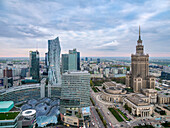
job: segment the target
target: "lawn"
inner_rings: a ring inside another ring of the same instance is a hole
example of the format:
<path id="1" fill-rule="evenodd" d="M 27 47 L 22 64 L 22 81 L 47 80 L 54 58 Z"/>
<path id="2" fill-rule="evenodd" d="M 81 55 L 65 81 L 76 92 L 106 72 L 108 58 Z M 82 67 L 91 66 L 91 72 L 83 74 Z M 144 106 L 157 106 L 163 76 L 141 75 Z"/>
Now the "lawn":
<path id="1" fill-rule="evenodd" d="M 92 87 L 92 88 L 95 93 L 98 92 L 95 87 Z"/>
<path id="2" fill-rule="evenodd" d="M 165 128 L 169 128 L 170 126 L 170 122 L 166 122 L 168 123 L 162 123 L 161 125 L 165 127 Z"/>
<path id="3" fill-rule="evenodd" d="M 90 98 L 91 101 L 93 106 L 95 106 L 95 103 L 91 97 Z"/>
<path id="4" fill-rule="evenodd" d="M 8 112 L 4 113 L 0 113 L 0 120 L 8 120 L 15 119 L 20 112 Z"/>
<path id="5" fill-rule="evenodd" d="M 144 126 L 134 126 L 134 128 L 155 128 L 151 125 L 146 125 Z"/>
<path id="6" fill-rule="evenodd" d="M 110 112 L 114 115 L 116 119 L 120 122 L 124 121 L 122 118 L 117 112 L 114 108 L 108 108 Z"/>
<path id="7" fill-rule="evenodd" d="M 155 90 L 160 91 L 162 91 L 158 88 L 155 88 Z"/>
<path id="8" fill-rule="evenodd" d="M 128 117 L 126 115 L 125 116 L 123 112 L 118 109 L 116 110 L 128 121 L 129 121 Z"/>

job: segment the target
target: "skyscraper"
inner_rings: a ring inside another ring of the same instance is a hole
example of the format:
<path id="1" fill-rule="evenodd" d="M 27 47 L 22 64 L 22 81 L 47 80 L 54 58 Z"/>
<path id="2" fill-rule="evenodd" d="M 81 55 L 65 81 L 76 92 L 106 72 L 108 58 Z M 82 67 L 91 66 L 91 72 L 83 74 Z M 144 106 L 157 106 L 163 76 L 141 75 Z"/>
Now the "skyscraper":
<path id="1" fill-rule="evenodd" d="M 40 78 L 39 73 L 39 52 L 37 51 L 30 51 L 29 56 L 29 75 L 34 79 L 39 81 L 39 76 Z"/>
<path id="2" fill-rule="evenodd" d="M 88 61 L 88 57 L 85 57 L 85 61 Z"/>
<path id="3" fill-rule="evenodd" d="M 100 58 L 97 58 L 97 64 L 101 63 L 100 62 Z"/>
<path id="4" fill-rule="evenodd" d="M 61 99 L 63 100 L 62 104 L 63 103 L 65 107 L 89 107 L 90 105 L 90 75 L 87 71 L 81 72 L 83 71 L 70 71 L 72 72 L 67 72 L 62 75 L 62 84 Z"/>
<path id="5" fill-rule="evenodd" d="M 132 69 L 130 73 L 128 75 L 127 73 L 126 80 L 126 85 L 129 87 L 133 88 L 134 92 L 139 92 L 143 89 L 149 88 L 147 89 L 154 88 L 155 88 L 155 78 L 153 76 L 149 76 L 149 56 L 148 54 L 144 54 L 144 45 L 143 47 L 140 33 L 140 25 L 139 27 L 139 38 L 137 42 L 136 51 L 136 53 L 131 55 L 131 69 Z"/>
<path id="6" fill-rule="evenodd" d="M 49 64 L 48 59 L 48 53 L 45 53 L 45 65 L 48 73 L 48 68 Z"/>
<path id="7" fill-rule="evenodd" d="M 69 50 L 69 54 L 62 54 L 62 71 L 63 73 L 67 71 L 73 71 L 80 70 L 80 52 L 77 52 L 76 49 L 72 49 L 74 50 Z"/>
<path id="8" fill-rule="evenodd" d="M 48 66 L 48 53 L 45 53 L 45 65 Z"/>
<path id="9" fill-rule="evenodd" d="M 55 38 L 57 39 L 52 40 L 48 40 L 48 55 L 49 67 L 48 76 L 50 85 L 54 86 L 56 85 L 60 86 L 61 85 L 61 81 L 60 66 L 60 54 L 61 50 L 60 46 L 59 37 Z"/>
<path id="10" fill-rule="evenodd" d="M 62 75 L 62 79 L 61 96 L 61 105 L 60 110 L 62 117 L 70 117 L 75 119 L 78 120 L 76 124 L 73 123 L 76 121 L 70 121 L 70 124 L 77 126 L 78 126 L 82 125 L 80 123 L 82 119 L 82 116 L 80 121 L 80 119 L 76 119 L 78 118 L 77 115 L 83 115 L 83 118 L 88 118 L 90 114 L 90 75 L 87 71 L 81 72 L 82 71 L 77 71 L 75 72 L 67 72 Z M 66 121 L 68 123 L 65 119 L 64 122 Z"/>

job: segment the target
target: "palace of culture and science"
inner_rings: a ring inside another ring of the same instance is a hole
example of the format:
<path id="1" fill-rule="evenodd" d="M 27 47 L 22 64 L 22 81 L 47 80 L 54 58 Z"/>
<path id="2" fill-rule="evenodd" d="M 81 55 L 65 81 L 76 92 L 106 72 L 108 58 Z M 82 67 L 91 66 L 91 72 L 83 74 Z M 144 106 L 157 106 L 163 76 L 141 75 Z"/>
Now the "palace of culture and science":
<path id="1" fill-rule="evenodd" d="M 149 56 L 148 54 L 144 54 L 144 45 L 143 47 L 140 33 L 140 25 L 139 27 L 139 38 L 137 42 L 136 51 L 136 53 L 131 55 L 131 70 L 129 74 L 127 74 L 126 79 L 126 85 L 127 87 L 131 87 L 132 88 L 134 92 L 141 92 L 142 89 L 154 89 L 155 87 L 155 77 L 151 76 L 149 76 Z"/>

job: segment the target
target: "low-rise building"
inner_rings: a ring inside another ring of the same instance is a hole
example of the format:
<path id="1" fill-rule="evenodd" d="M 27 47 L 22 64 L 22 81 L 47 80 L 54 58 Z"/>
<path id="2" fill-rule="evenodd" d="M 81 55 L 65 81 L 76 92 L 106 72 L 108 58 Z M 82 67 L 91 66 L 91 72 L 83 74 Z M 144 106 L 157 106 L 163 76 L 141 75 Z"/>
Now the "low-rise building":
<path id="1" fill-rule="evenodd" d="M 18 126 L 18 122 L 17 122 L 20 115 L 20 110 L 14 107 L 14 102 L 12 101 L 1 101 L 0 104 L 0 128 L 17 128 Z"/>
<path id="2" fill-rule="evenodd" d="M 138 116 L 141 117 L 148 117 L 152 115 L 153 113 L 153 105 L 151 105 L 145 101 L 141 98 L 140 98 L 136 95 L 131 95 L 133 96 L 129 96 L 125 98 L 124 97 L 123 104 L 123 105 L 127 105 L 131 110 L 132 115 Z"/>
<path id="3" fill-rule="evenodd" d="M 153 103 L 156 104 L 157 102 L 157 91 L 154 89 L 143 89 L 142 92 L 145 96 L 149 97 L 149 103 Z"/>
<path id="4" fill-rule="evenodd" d="M 170 90 L 163 90 L 165 91 L 160 91 L 158 94 L 158 104 L 170 104 Z"/>

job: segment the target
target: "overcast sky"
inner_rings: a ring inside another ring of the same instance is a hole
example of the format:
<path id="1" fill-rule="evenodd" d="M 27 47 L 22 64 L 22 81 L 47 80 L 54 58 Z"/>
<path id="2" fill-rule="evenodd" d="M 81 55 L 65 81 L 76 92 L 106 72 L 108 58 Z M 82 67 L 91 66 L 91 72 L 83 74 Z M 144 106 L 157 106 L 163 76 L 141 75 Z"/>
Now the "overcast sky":
<path id="1" fill-rule="evenodd" d="M 62 53 L 67 53 L 69 49 L 77 48 L 77 50 L 81 52 L 81 56 L 117 57 L 124 56 L 130 56 L 130 54 L 135 52 L 135 48 L 138 37 L 138 27 L 141 26 L 141 35 L 145 49 L 145 53 L 149 53 L 153 57 L 170 57 L 170 0 L 0 0 L 0 57 L 28 57 L 29 51 L 38 48 L 38 49 L 42 58 L 43 57 L 48 47 L 48 40 L 53 39 L 59 36 Z"/>

